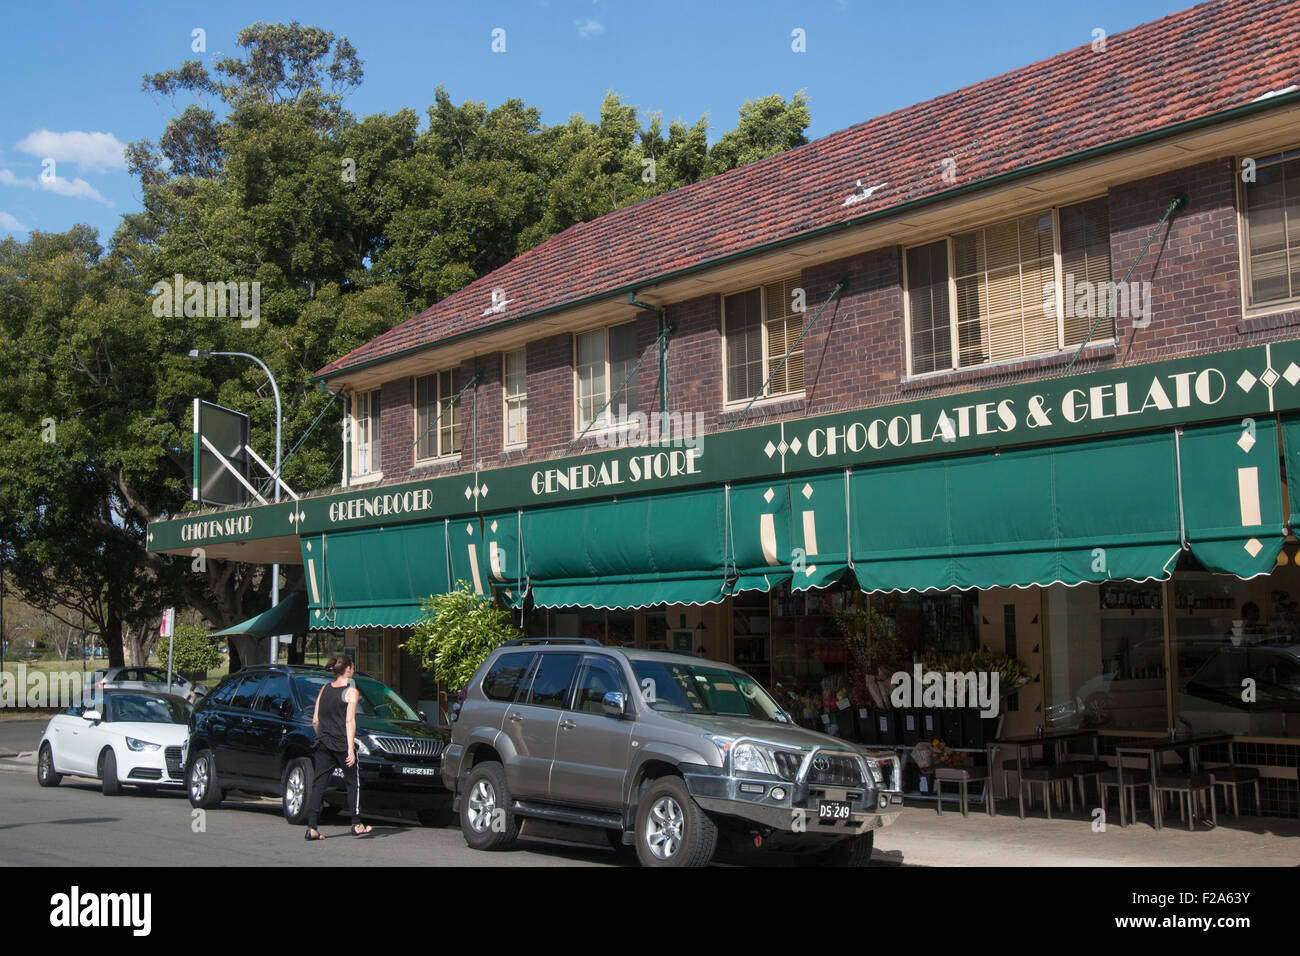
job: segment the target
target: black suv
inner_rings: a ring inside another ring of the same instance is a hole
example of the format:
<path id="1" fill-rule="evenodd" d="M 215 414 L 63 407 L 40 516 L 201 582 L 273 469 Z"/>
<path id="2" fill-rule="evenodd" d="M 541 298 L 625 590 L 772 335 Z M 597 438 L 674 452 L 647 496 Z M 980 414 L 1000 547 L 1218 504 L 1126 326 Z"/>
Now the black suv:
<path id="1" fill-rule="evenodd" d="M 299 825 L 306 820 L 313 774 L 311 755 L 315 737 L 311 719 L 320 688 L 335 678 L 324 668 L 299 665 L 265 665 L 246 668 L 225 678 L 212 693 L 203 698 L 190 718 L 185 768 L 188 796 L 193 807 L 210 808 L 218 806 L 229 788 L 280 796 L 287 821 Z M 414 811 L 422 817 L 450 807 L 450 796 L 441 782 L 441 764 L 449 733 L 426 724 L 389 686 L 360 673 L 353 678 L 360 695 L 357 713 L 356 751 L 360 766 L 362 810 L 383 813 Z M 325 798 L 327 805 L 342 806 L 346 799 L 339 770 Z"/>

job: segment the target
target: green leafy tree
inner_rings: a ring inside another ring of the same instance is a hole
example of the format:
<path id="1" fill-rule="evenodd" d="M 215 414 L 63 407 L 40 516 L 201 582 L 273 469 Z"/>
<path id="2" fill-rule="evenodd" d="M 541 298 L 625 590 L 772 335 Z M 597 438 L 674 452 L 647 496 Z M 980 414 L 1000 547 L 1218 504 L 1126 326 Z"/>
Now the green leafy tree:
<path id="1" fill-rule="evenodd" d="M 509 612 L 496 607 L 487 599 L 476 594 L 466 582 L 460 581 L 452 592 L 429 597 L 423 604 L 423 614 L 405 645 L 406 651 L 420 666 L 433 671 L 435 679 L 453 689 L 464 687 L 478 668 L 493 650 L 507 641 L 523 636 L 511 623 Z"/>
<path id="2" fill-rule="evenodd" d="M 709 152 L 709 173 L 714 174 L 748 164 L 808 143 L 804 134 L 811 120 L 806 97 L 800 92 L 794 94 L 788 103 L 779 95 L 771 95 L 747 102 L 739 109 L 739 121 L 736 128 L 725 133 Z"/>
<path id="3" fill-rule="evenodd" d="M 196 625 L 176 624 L 171 642 L 171 666 L 175 671 L 185 674 L 192 673 L 206 675 L 207 671 L 219 666 L 222 661 L 222 656 L 207 630 Z M 169 645 L 167 640 L 159 640 L 158 655 L 161 668 L 169 667 Z"/>

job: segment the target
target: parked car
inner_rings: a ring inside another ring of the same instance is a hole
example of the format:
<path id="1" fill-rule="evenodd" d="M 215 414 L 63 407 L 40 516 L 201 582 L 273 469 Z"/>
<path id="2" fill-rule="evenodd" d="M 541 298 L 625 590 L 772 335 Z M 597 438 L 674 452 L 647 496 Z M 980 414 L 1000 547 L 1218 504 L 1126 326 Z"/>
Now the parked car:
<path id="1" fill-rule="evenodd" d="M 125 783 L 144 788 L 184 786 L 183 756 L 191 705 L 181 697 L 133 690 L 107 690 L 94 705 L 77 705 L 50 719 L 38 749 L 37 774 L 41 787 L 57 786 L 65 774 L 100 779 L 104 795 L 117 795 Z"/>
<path id="2" fill-rule="evenodd" d="M 313 775 L 312 752 L 315 741 L 312 718 L 320 688 L 334 679 L 332 672 L 316 666 L 278 664 L 247 667 L 227 677 L 196 706 L 190 723 L 186 765 L 187 790 L 193 807 L 217 807 L 230 789 L 280 796 L 285 818 L 292 824 L 303 824 L 307 817 Z M 415 811 L 424 816 L 449 806 L 450 798 L 441 781 L 441 762 L 449 733 L 429 725 L 395 691 L 374 678 L 359 674 L 353 679 L 360 694 L 355 742 L 360 769 L 360 799 L 363 812 Z M 338 771 L 325 799 L 332 806 L 344 805 L 342 773 Z"/>
<path id="3" fill-rule="evenodd" d="M 95 671 L 91 678 L 91 689 L 96 694 L 107 689 L 131 689 L 146 690 L 159 693 L 168 693 L 184 697 L 194 702 L 207 693 L 207 688 L 192 682 L 172 671 L 170 685 L 168 681 L 168 673 L 164 668 L 144 666 L 124 666 Z"/>
<path id="4" fill-rule="evenodd" d="M 758 682 L 738 668 L 687 654 L 609 647 L 584 639 L 515 640 L 492 652 L 462 694 L 442 772 L 468 844 L 475 849 L 501 849 L 515 841 L 523 818 L 540 818 L 606 828 L 615 847 L 632 844 L 641 863 L 651 867 L 707 864 L 720 841 L 738 849 L 760 847 L 802 853 L 821 865 L 866 865 L 871 855 L 874 830 L 892 821 L 902 809 L 901 776 L 893 754 L 867 753 L 840 739 L 799 727 Z"/>
<path id="5" fill-rule="evenodd" d="M 1219 646 L 1181 690 L 1179 708 L 1180 717 L 1196 731 L 1220 731 L 1243 735 L 1275 736 L 1294 735 L 1300 727 L 1300 644 L 1227 645 Z M 1253 700 L 1243 699 L 1248 680 L 1253 681 Z"/>

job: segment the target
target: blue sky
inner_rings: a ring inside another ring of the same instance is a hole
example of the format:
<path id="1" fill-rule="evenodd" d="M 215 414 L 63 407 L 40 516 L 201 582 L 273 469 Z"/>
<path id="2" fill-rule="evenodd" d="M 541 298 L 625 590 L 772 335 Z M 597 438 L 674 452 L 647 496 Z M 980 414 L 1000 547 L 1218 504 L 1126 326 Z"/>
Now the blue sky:
<path id="1" fill-rule="evenodd" d="M 238 52 L 235 33 L 252 22 L 298 21 L 348 36 L 362 59 L 366 78 L 346 103 L 357 116 L 411 107 L 422 113 L 441 83 L 455 102 L 478 99 L 493 105 L 513 96 L 541 109 L 546 123 L 562 122 L 573 112 L 594 119 L 607 89 L 645 110 L 692 122 L 707 112 L 713 140 L 733 124 L 744 100 L 805 90 L 812 114 L 810 139 L 1089 42 L 1096 27 L 1112 34 L 1189 6 L 1188 0 L 1018 0 L 984 3 L 925 0 L 904 4 L 862 0 L 714 2 L 710 0 L 537 0 L 462 2 L 171 2 L 26 3 L 7 5 L 0 37 L 0 234 L 24 238 L 30 230 L 62 231 L 81 221 L 93 225 L 106 243 L 121 214 L 139 209 L 140 190 L 120 159 L 120 144 L 159 136 L 173 110 L 140 91 L 141 77 L 196 57 L 208 64 Z M 206 54 L 191 51 L 193 29 L 205 30 Z M 804 30 L 806 53 L 792 51 L 792 30 Z M 505 30 L 505 53 L 491 51 L 495 28 Z"/>

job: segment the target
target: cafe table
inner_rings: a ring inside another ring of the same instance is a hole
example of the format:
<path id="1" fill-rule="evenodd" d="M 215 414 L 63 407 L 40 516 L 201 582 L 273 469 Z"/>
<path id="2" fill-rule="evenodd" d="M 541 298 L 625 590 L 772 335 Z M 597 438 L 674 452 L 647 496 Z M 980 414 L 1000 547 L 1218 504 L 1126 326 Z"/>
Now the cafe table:
<path id="1" fill-rule="evenodd" d="M 1061 745 L 1072 740 L 1092 738 L 1094 756 L 1097 755 L 1097 733 L 1095 729 L 1078 728 L 1074 729 L 1052 730 L 1030 735 L 1008 736 L 996 738 L 988 744 L 988 759 L 990 771 L 990 787 L 993 781 L 995 751 L 1000 747 L 1015 748 L 1019 809 L 1021 819 L 1025 819 L 1024 799 L 1023 752 L 1040 746 L 1053 745 L 1059 763 L 1062 754 Z"/>
<path id="2" fill-rule="evenodd" d="M 1180 734 L 1141 741 L 1128 741 L 1115 747 L 1117 759 L 1117 778 L 1119 782 L 1120 823 L 1122 828 L 1127 826 L 1123 794 L 1123 759 L 1124 755 L 1145 757 L 1149 764 L 1152 783 L 1154 829 L 1161 830 L 1163 816 L 1159 794 L 1155 789 L 1160 755 L 1169 751 L 1189 750 L 1191 773 L 1198 773 L 1199 747 L 1223 743 L 1232 744 L 1234 737 L 1225 733 L 1201 733 L 1197 734 Z"/>

